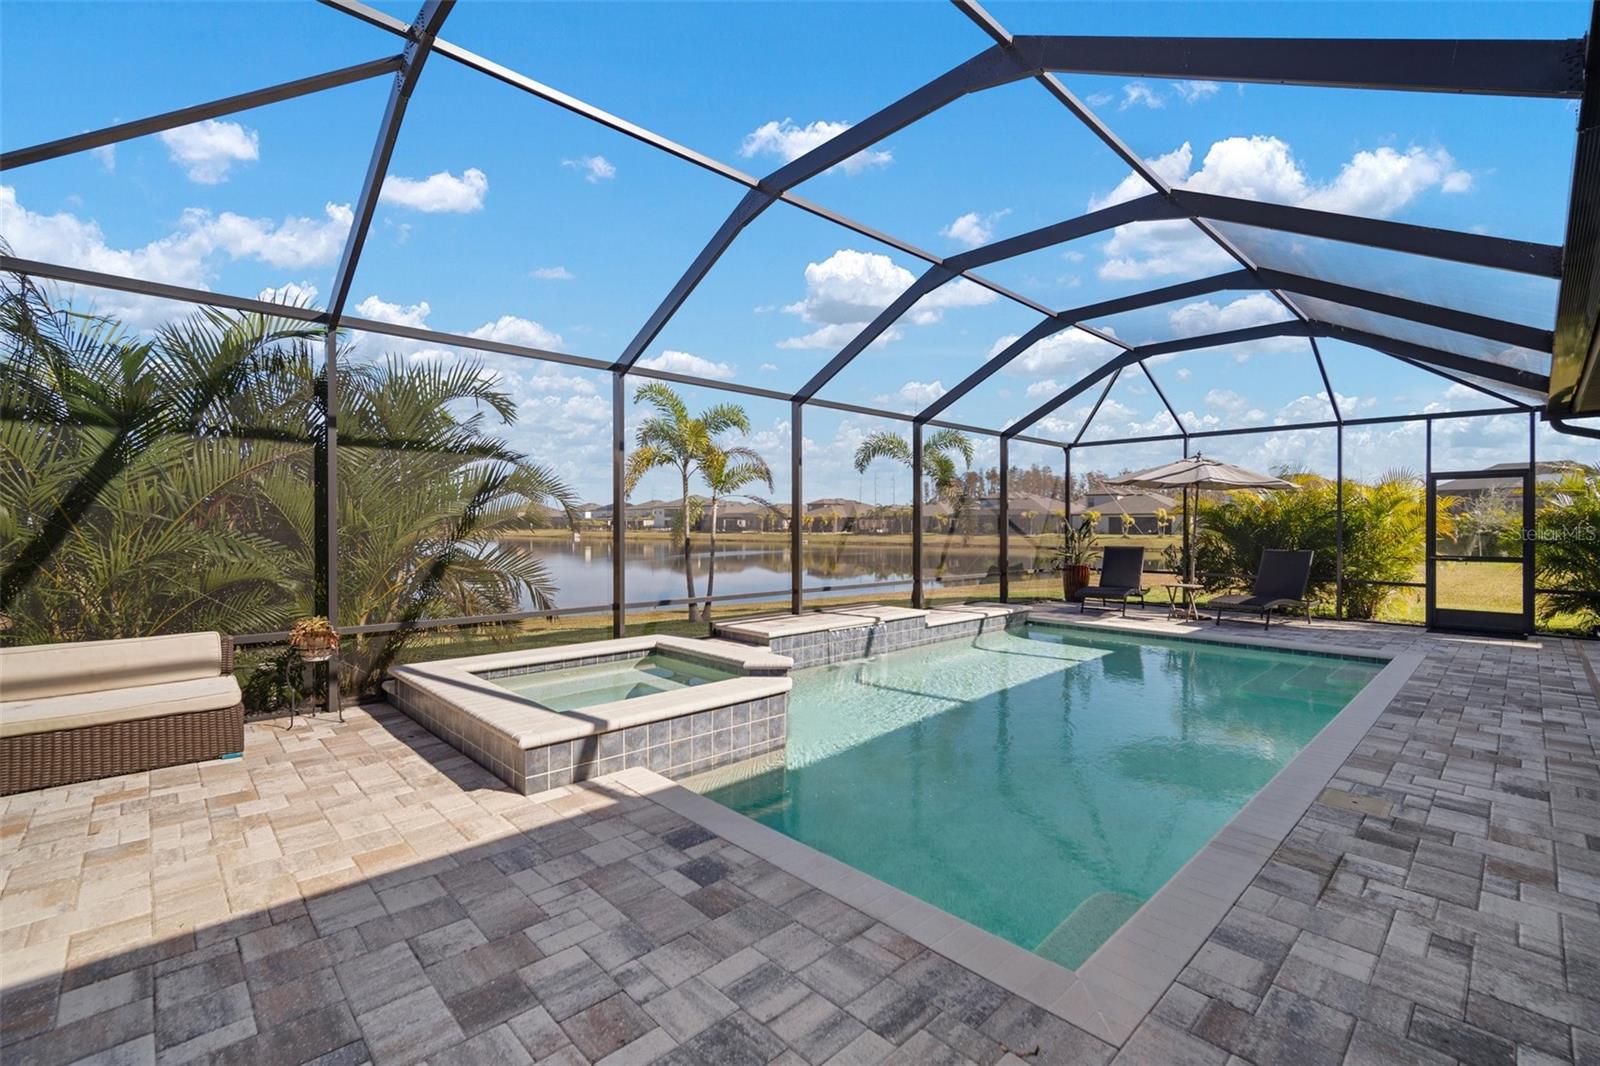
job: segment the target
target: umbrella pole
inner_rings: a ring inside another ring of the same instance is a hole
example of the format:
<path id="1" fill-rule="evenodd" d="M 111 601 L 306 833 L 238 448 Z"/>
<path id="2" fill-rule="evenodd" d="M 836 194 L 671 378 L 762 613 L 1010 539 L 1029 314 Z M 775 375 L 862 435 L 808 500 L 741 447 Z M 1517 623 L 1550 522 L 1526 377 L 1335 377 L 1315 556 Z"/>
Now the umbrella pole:
<path id="1" fill-rule="evenodd" d="M 1193 557 L 1191 547 L 1191 531 L 1190 490 L 1189 486 L 1184 486 L 1183 525 L 1183 551 L 1185 575 L 1184 579 L 1186 583 L 1194 583 Z"/>

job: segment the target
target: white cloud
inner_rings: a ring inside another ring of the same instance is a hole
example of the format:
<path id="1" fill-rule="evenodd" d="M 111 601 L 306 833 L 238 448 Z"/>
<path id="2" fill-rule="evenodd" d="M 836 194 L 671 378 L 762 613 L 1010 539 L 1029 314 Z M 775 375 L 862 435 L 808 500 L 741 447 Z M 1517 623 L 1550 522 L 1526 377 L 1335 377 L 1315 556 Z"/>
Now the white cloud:
<path id="1" fill-rule="evenodd" d="M 114 143 L 98 147 L 91 150 L 91 154 L 99 161 L 107 173 L 115 173 L 117 158 L 117 147 Z"/>
<path id="2" fill-rule="evenodd" d="M 1179 379 L 1186 380 L 1191 377 L 1192 372 L 1190 368 L 1180 368 L 1175 371 L 1175 374 Z"/>
<path id="3" fill-rule="evenodd" d="M 227 180 L 230 170 L 235 163 L 256 161 L 259 157 L 259 135 L 237 123 L 209 119 L 198 123 L 163 131 L 159 135 L 173 161 L 185 167 L 189 179 L 199 184 L 217 184 Z"/>
<path id="4" fill-rule="evenodd" d="M 1145 107 L 1153 109 L 1159 109 L 1165 107 L 1165 100 L 1148 84 L 1140 82 L 1124 84 L 1122 101 L 1119 105 L 1119 110 L 1126 110 L 1131 107 Z"/>
<path id="5" fill-rule="evenodd" d="M 532 277 L 539 280 L 556 281 L 567 281 L 574 280 L 576 276 L 563 266 L 557 265 L 537 268 L 530 273 Z"/>
<path id="6" fill-rule="evenodd" d="M 503 315 L 496 320 L 471 331 L 468 335 L 472 337 L 528 347 L 559 351 L 564 345 L 563 338 L 559 334 L 532 320 L 510 315 Z"/>
<path id="7" fill-rule="evenodd" d="M 801 126 L 788 117 L 780 121 L 768 121 L 745 136 L 740 148 L 740 155 L 746 158 L 761 156 L 776 157 L 785 163 L 793 161 L 850 128 L 851 123 L 820 120 Z M 829 170 L 839 170 L 849 175 L 855 175 L 872 168 L 885 166 L 892 162 L 892 152 L 882 149 L 867 149 L 846 159 Z"/>
<path id="8" fill-rule="evenodd" d="M 415 179 L 392 175 L 386 178 L 380 196 L 381 201 L 427 213 L 471 213 L 482 209 L 489 185 L 485 172 L 476 168 L 468 168 L 458 177 L 447 171 L 438 172 L 424 179 Z"/>
<path id="9" fill-rule="evenodd" d="M 1072 379 L 1101 364 L 1119 350 L 1114 344 L 1079 329 L 1068 329 L 1047 337 L 1030 347 L 1007 365 L 1007 372 L 1029 377 L 1050 374 Z M 988 354 L 991 358 L 1018 339 L 1015 334 L 996 339 Z"/>
<path id="10" fill-rule="evenodd" d="M 1456 168 L 1452 155 L 1443 148 L 1425 149 L 1414 145 L 1402 152 L 1387 146 L 1356 152 L 1332 180 L 1320 184 L 1310 179 L 1286 142 L 1273 136 L 1230 137 L 1213 143 L 1196 170 L 1190 143 L 1146 162 L 1169 184 L 1197 191 L 1371 217 L 1390 217 L 1430 189 L 1459 194 L 1471 188 L 1471 174 Z M 1186 220 L 1134 223 L 1117 228 L 1101 248 L 1106 256 L 1098 271 L 1102 278 L 1128 280 L 1198 272 L 1225 266 L 1233 260 Z M 1147 194 L 1151 188 L 1132 172 L 1105 195 L 1091 198 L 1089 208 L 1097 209 Z"/>
<path id="11" fill-rule="evenodd" d="M 1065 387 L 1053 379 L 1045 379 L 1028 385 L 1025 391 L 1026 398 L 1039 398 L 1048 395 L 1053 395 L 1061 391 Z"/>
<path id="12" fill-rule="evenodd" d="M 906 382 L 893 393 L 874 397 L 874 402 L 880 406 L 901 409 L 921 409 L 944 395 L 947 390 L 940 381 L 922 382 L 912 380 Z"/>
<path id="13" fill-rule="evenodd" d="M 47 216 L 21 206 L 13 186 L 0 186 L 0 229 L 17 255 L 90 270 L 209 290 L 218 260 L 252 259 L 283 270 L 299 270 L 333 261 L 341 251 L 353 215 L 348 205 L 327 203 L 322 219 L 291 216 L 279 222 L 193 208 L 183 211 L 176 231 L 135 249 L 109 246 L 98 224 L 65 211 Z M 172 304 L 127 294 L 96 294 L 97 305 L 105 313 L 120 316 L 135 325 L 155 324 L 173 316 Z"/>
<path id="14" fill-rule="evenodd" d="M 562 161 L 563 166 L 576 170 L 583 174 L 586 181 L 592 183 L 613 179 L 616 174 L 616 167 L 602 155 L 588 155 Z"/>
<path id="15" fill-rule="evenodd" d="M 319 293 L 318 287 L 307 279 L 297 282 L 287 282 L 279 286 L 262 289 L 258 294 L 257 299 L 273 302 L 305 307 L 314 305 Z"/>
<path id="16" fill-rule="evenodd" d="M 643 368 L 667 371 L 716 380 L 729 380 L 735 376 L 735 369 L 727 362 L 714 362 L 688 352 L 673 350 L 663 350 L 659 354 L 639 360 L 638 365 Z"/>
<path id="17" fill-rule="evenodd" d="M 370 295 L 355 305 L 356 316 L 383 322 L 420 328 L 427 328 L 426 320 L 432 309 L 426 301 L 411 305 L 403 305 L 383 300 L 376 295 Z"/>
<path id="18" fill-rule="evenodd" d="M 535 321 L 511 315 L 502 315 L 497 319 L 469 331 L 466 335 L 473 338 L 533 348 L 560 350 L 564 343 L 561 336 Z M 427 321 L 432 309 L 427 300 L 408 305 L 387 301 L 376 295 L 369 295 L 355 306 L 355 315 L 382 322 L 422 329 L 431 328 Z M 390 350 L 400 351 L 417 358 L 448 354 L 449 349 L 433 347 L 428 343 L 384 336 L 382 344 Z"/>
<path id="19" fill-rule="evenodd" d="M 1002 211 L 986 214 L 968 212 L 958 217 L 940 231 L 941 235 L 948 237 L 970 248 L 974 248 L 988 243 L 992 239 L 994 223 L 1011 212 L 1007 209 Z"/>
<path id="20" fill-rule="evenodd" d="M 775 372 L 779 370 L 779 368 L 775 363 L 765 362 L 760 365 L 759 369 L 763 372 Z"/>
<path id="21" fill-rule="evenodd" d="M 1276 298 L 1265 292 L 1248 295 L 1221 305 L 1210 301 L 1200 301 L 1186 304 L 1170 313 L 1169 320 L 1176 337 L 1189 337 L 1246 328 L 1285 320 L 1293 316 Z M 1294 338 L 1281 338 L 1294 343 L 1300 343 Z"/>
<path id="22" fill-rule="evenodd" d="M 841 248 L 824 261 L 809 263 L 805 269 L 806 293 L 802 299 L 786 306 L 782 310 L 818 327 L 806 335 L 783 340 L 778 347 L 794 349 L 841 347 L 878 313 L 915 282 L 914 276 L 884 255 Z M 991 304 L 996 294 L 962 278 L 938 288 L 918 301 L 902 320 L 917 325 L 928 325 L 939 321 L 947 309 Z M 901 336 L 900 330 L 890 328 L 873 343 L 886 344 Z"/>
<path id="23" fill-rule="evenodd" d="M 1172 87 L 1176 95 L 1186 104 L 1194 104 L 1216 95 L 1221 90 L 1217 82 L 1198 80 L 1179 80 L 1172 83 Z"/>

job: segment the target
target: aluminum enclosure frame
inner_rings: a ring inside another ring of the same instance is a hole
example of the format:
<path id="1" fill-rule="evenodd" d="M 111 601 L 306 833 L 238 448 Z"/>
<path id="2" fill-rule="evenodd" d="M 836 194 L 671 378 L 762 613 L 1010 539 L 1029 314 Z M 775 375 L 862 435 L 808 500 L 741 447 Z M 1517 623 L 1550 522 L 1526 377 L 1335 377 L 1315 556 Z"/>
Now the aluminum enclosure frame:
<path id="1" fill-rule="evenodd" d="M 1342 549 L 1343 428 L 1422 420 L 1429 429 L 1440 419 L 1535 411 L 1540 405 L 1493 390 L 1496 383 L 1536 392 L 1549 390 L 1547 376 L 1319 321 L 1294 303 L 1295 293 L 1546 353 L 1552 350 L 1553 332 L 1259 266 L 1226 239 L 1211 221 L 1234 223 L 1541 277 L 1560 278 L 1563 248 L 1195 192 L 1170 186 L 1053 76 L 1054 71 L 1371 89 L 1571 98 L 1595 94 L 1585 67 L 1586 40 L 1351 40 L 1012 36 L 973 0 L 953 1 L 994 42 L 967 60 L 765 177 L 756 178 L 438 37 L 454 0 L 429 0 L 410 25 L 355 0 L 321 0 L 328 6 L 403 39 L 402 54 L 4 153 L 2 171 L 390 73 L 394 81 L 326 309 L 320 311 L 5 256 L 0 268 L 28 275 L 325 325 L 325 460 L 319 481 L 317 584 L 328 617 L 337 623 L 337 332 L 352 328 L 611 373 L 613 515 L 622 515 L 628 375 L 789 402 L 791 423 L 790 611 L 803 611 L 803 418 L 806 405 L 910 423 L 913 446 L 913 603 L 923 603 L 921 445 L 925 425 L 995 436 L 1001 454 L 999 579 L 1003 599 L 1009 592 L 1009 445 L 1014 441 L 1062 448 L 1068 474 L 1066 514 L 1070 521 L 1071 451 L 1103 445 L 1082 439 L 1122 370 L 1137 365 L 1179 432 L 1121 442 L 1181 441 L 1187 455 L 1192 439 L 1334 427 L 1337 435 Z M 350 291 L 408 103 L 432 52 L 745 187 L 745 195 L 617 357 L 610 361 L 368 320 L 345 313 Z M 1151 194 L 943 259 L 796 195 L 795 187 L 963 96 L 1026 79 L 1035 80 L 1151 186 Z M 725 251 L 766 208 L 779 200 L 924 261 L 923 274 L 794 393 L 645 368 L 637 362 Z M 919 412 L 910 414 L 831 400 L 818 394 L 869 345 L 937 287 L 957 280 L 977 284 L 1042 316 L 1039 323 Z M 1076 308 L 1053 310 L 976 274 L 982 267 L 1133 221 L 1187 220 L 1237 262 L 1239 269 Z M 1194 432 L 1186 428 L 1146 361 L 1155 356 L 1279 336 L 1308 338 L 1334 419 L 1284 426 Z M 1358 344 L 1483 394 L 1497 405 L 1472 411 L 1362 419 L 1342 415 L 1316 342 L 1320 336 Z M 1082 331 L 1119 350 L 1110 360 L 1005 428 L 968 426 L 940 419 L 950 407 L 1035 344 L 1069 328 Z M 1223 333 L 1133 347 L 1093 327 L 1091 320 L 1188 297 L 1234 289 L 1273 293 L 1286 320 Z M 1094 409 L 1069 442 L 1028 433 L 1038 421 L 1103 381 Z M 612 628 L 620 636 L 626 623 L 625 522 L 612 521 Z M 381 627 L 339 627 L 350 634 Z"/>

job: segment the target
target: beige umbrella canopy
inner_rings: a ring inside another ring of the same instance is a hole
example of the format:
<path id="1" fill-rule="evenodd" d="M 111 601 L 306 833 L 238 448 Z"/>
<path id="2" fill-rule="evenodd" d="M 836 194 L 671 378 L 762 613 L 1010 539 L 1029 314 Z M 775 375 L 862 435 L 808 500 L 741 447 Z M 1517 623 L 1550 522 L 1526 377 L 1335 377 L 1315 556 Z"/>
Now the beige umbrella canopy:
<path id="1" fill-rule="evenodd" d="M 1183 555 L 1185 559 L 1186 581 L 1193 582 L 1193 556 L 1190 550 L 1191 528 L 1189 490 L 1295 490 L 1299 487 L 1291 482 L 1196 454 L 1178 461 L 1115 479 L 1118 485 L 1148 489 L 1179 488 L 1184 491 Z"/>
<path id="2" fill-rule="evenodd" d="M 1293 490 L 1298 487 L 1292 482 L 1198 455 L 1115 479 L 1117 484 L 1141 488 L 1188 488 L 1217 490 L 1252 489 Z"/>

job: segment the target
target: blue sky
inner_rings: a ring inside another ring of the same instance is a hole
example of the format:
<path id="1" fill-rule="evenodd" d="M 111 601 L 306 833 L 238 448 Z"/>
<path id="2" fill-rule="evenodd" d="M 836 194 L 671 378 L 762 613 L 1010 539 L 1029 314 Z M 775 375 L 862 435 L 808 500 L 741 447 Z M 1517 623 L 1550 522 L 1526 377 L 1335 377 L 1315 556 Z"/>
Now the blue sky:
<path id="1" fill-rule="evenodd" d="M 352 298 L 357 314 L 613 359 L 744 191 L 739 186 L 436 57 L 415 94 Z M 464 3 L 449 17 L 446 38 L 746 171 L 762 174 L 985 47 L 989 41 L 948 4 Z M 1569 102 L 1067 76 L 1063 81 L 1171 182 L 1200 189 L 1559 244 L 1563 232 L 1576 106 Z M 249 295 L 270 289 L 318 300 L 327 292 L 387 92 L 384 78 L 5 174 L 0 229 L 20 255 Z M 8 149 L 392 53 L 397 39 L 314 3 L 46 4 L 5 2 L 0 125 Z M 1125 166 L 1034 83 L 969 96 L 799 188 L 799 194 L 943 256 L 1141 193 Z M 645 355 L 650 363 L 784 390 L 801 384 L 923 268 L 922 262 L 786 205 L 774 206 L 748 229 Z M 1574 37 L 1586 31 L 1585 3 L 1509 4 L 992 4 L 992 13 L 1017 33 Z M 964 282 L 944 287 L 829 385 L 823 397 L 916 411 L 1037 320 L 1036 313 Z M 1214 273 L 1231 265 L 1185 223 L 1150 223 L 1098 235 L 989 268 L 987 277 L 1059 309 Z M 1158 360 L 1150 368 L 1191 430 L 1325 419 L 1331 410 L 1305 340 L 1282 340 Z M 1244 230 L 1233 235 L 1264 263 L 1548 327 L 1555 284 Z M 607 492 L 608 385 L 602 376 L 501 357 L 489 362 L 524 406 L 508 437 L 595 498 Z M 952 420 L 1001 427 L 1106 357 L 1104 346 L 1076 332 L 1042 343 L 949 410 Z M 1483 396 L 1336 341 L 1322 348 L 1346 415 L 1482 406 Z M 1256 323 L 1281 313 L 1264 293 L 1235 292 L 1096 322 L 1132 344 Z M 806 420 L 808 496 L 863 492 L 847 456 L 875 421 L 817 410 Z M 1170 432 L 1172 420 L 1141 374 L 1119 379 L 1086 440 Z M 1231 441 L 1232 457 L 1259 465 L 1331 463 L 1331 435 L 1288 434 Z M 785 404 L 750 402 L 758 443 L 786 477 L 789 417 Z M 175 309 L 107 292 L 78 296 L 148 327 Z M 1485 458 L 1527 428 L 1519 419 L 1451 431 Z M 1164 459 L 1167 445 L 1094 449 L 1109 470 Z M 423 346 L 357 337 L 362 357 L 440 358 Z M 1094 397 L 1061 409 L 1040 432 L 1070 440 Z M 1389 448 L 1374 430 L 1371 464 L 1418 466 L 1402 436 Z M 886 470 L 874 492 L 906 499 Z M 1428 342 L 1477 349 L 1436 331 Z"/>

